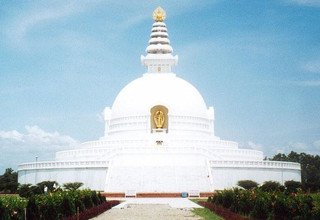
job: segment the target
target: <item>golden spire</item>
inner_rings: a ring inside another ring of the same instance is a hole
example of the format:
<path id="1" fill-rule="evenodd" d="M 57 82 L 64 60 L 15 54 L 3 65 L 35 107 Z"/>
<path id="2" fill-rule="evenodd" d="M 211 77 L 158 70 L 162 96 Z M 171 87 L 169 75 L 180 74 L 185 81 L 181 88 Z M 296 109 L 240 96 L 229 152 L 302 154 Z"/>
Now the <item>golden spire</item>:
<path id="1" fill-rule="evenodd" d="M 153 19 L 157 22 L 163 22 L 165 20 L 166 16 L 166 13 L 160 6 L 156 8 L 153 13 Z"/>

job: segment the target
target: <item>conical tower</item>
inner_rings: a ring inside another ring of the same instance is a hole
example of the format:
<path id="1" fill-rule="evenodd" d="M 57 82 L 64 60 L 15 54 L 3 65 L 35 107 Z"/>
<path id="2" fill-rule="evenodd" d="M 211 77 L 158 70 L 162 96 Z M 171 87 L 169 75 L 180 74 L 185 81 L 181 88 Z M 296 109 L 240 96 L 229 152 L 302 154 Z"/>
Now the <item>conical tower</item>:
<path id="1" fill-rule="evenodd" d="M 170 44 L 170 40 L 168 38 L 168 34 L 166 26 L 164 22 L 166 15 L 165 11 L 159 6 L 153 13 L 153 18 L 155 22 L 153 24 L 150 37 L 149 44 L 146 49 L 147 55 L 141 57 L 142 64 L 148 68 L 148 73 L 171 73 L 172 66 L 176 65 L 178 61 L 178 56 L 173 56 L 172 54 L 173 50 Z"/>

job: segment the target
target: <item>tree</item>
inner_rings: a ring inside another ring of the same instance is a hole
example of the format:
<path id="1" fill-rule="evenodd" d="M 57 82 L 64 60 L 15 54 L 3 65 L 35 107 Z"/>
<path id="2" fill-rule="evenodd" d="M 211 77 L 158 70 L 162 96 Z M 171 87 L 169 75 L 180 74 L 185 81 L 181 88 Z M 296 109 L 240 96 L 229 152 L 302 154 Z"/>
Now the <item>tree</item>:
<path id="1" fill-rule="evenodd" d="M 63 187 L 67 190 L 76 190 L 80 188 L 83 184 L 84 183 L 78 182 L 75 182 L 71 183 L 67 183 L 63 184 Z"/>
<path id="2" fill-rule="evenodd" d="M 33 194 L 33 192 L 31 188 L 32 185 L 30 184 L 23 184 L 19 186 L 18 191 L 20 197 L 23 197 L 28 198 L 32 196 Z"/>
<path id="3" fill-rule="evenodd" d="M 247 190 L 250 190 L 256 188 L 258 185 L 258 183 L 254 181 L 250 180 L 242 180 L 238 181 L 237 185 Z"/>
<path id="4" fill-rule="evenodd" d="M 9 168 L 7 168 L 4 173 L 4 174 L 0 176 L 0 192 L 9 193 L 15 193 L 17 192 L 18 184 L 18 176 L 17 172 L 14 172 L 13 169 Z"/>
<path id="5" fill-rule="evenodd" d="M 278 154 L 269 160 L 273 160 L 284 161 L 293 162 L 297 162 L 301 164 L 301 175 L 302 187 L 304 190 L 311 191 L 316 191 L 320 190 L 320 159 L 319 155 L 312 155 L 304 153 L 300 153 L 300 154 L 293 151 L 291 151 L 287 156 L 284 154 Z"/>

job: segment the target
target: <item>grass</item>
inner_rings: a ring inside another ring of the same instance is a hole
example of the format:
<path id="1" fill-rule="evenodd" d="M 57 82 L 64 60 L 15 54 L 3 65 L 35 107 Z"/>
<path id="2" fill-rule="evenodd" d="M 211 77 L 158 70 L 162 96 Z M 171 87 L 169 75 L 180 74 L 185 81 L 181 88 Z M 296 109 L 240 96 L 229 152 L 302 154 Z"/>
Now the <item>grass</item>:
<path id="1" fill-rule="evenodd" d="M 222 220 L 224 219 L 210 211 L 209 209 L 205 208 L 196 208 L 192 210 L 193 213 L 201 217 L 205 220 Z"/>
<path id="2" fill-rule="evenodd" d="M 191 211 L 195 214 L 201 217 L 205 220 L 223 220 L 223 218 L 217 215 L 213 212 L 206 208 L 195 208 Z M 207 200 L 207 198 L 194 198 L 190 200 L 196 203 L 203 201 L 206 202 Z"/>

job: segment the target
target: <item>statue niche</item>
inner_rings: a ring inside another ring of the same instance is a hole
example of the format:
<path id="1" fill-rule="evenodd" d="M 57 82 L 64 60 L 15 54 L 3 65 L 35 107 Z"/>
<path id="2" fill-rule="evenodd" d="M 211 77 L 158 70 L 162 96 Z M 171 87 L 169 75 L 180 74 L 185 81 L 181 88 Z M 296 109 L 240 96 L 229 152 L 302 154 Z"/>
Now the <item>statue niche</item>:
<path id="1" fill-rule="evenodd" d="M 157 105 L 150 109 L 151 116 L 150 120 L 151 124 L 151 132 L 163 132 L 163 131 L 167 132 L 168 128 L 168 110 L 165 106 Z"/>

